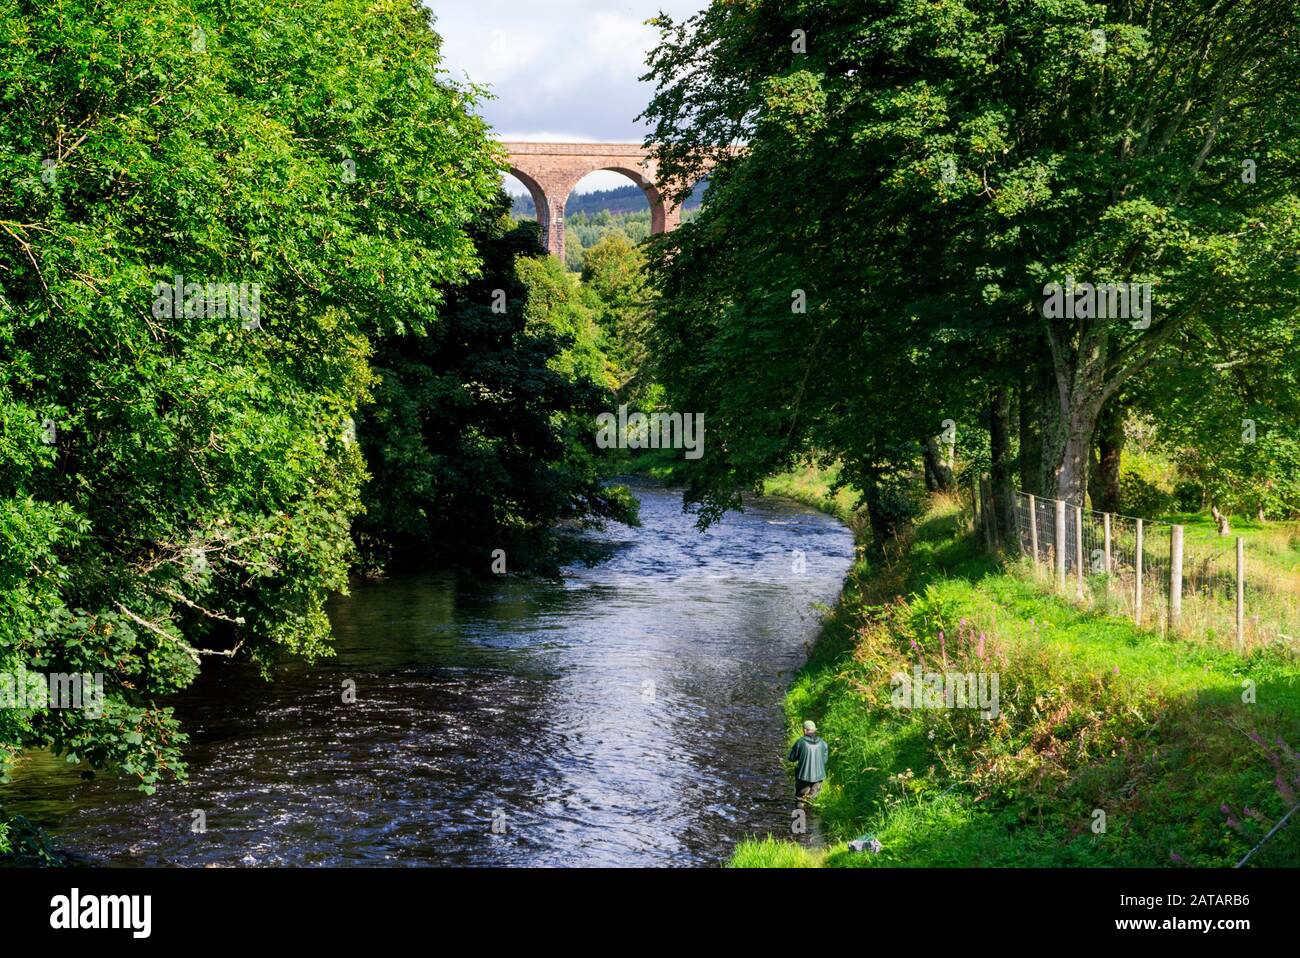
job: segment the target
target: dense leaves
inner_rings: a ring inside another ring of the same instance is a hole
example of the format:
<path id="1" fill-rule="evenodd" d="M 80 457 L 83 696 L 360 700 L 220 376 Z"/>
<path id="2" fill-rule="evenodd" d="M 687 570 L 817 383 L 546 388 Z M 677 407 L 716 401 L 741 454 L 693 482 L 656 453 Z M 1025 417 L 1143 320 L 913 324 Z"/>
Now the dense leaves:
<path id="1" fill-rule="evenodd" d="M 73 709 L 0 709 L 0 764 L 24 747 L 42 745 L 135 775 L 145 788 L 179 766 L 180 731 L 157 698 L 192 681 L 204 652 L 249 654 L 266 664 L 280 653 L 327 654 L 329 631 L 322 602 L 345 584 L 364 468 L 350 420 L 372 383 L 369 338 L 383 333 L 436 328 L 441 291 L 478 268 L 467 226 L 498 194 L 497 160 L 482 123 L 469 111 L 477 94 L 449 83 L 439 70 L 439 41 L 423 8 L 409 0 L 259 0 L 127 2 L 0 0 L 0 658 L 0 671 L 103 673 L 106 701 L 101 719 Z M 204 284 L 234 284 L 239 308 L 218 308 Z M 155 285 L 180 283 L 174 305 Z"/>
<path id="2" fill-rule="evenodd" d="M 473 230 L 482 260 L 482 274 L 473 282 L 448 291 L 440 324 L 428 334 L 387 337 L 376 347 L 374 403 L 366 408 L 357 426 L 372 477 L 365 490 L 366 514 L 357 524 L 357 537 L 372 569 L 394 558 L 443 558 L 482 572 L 553 568 L 559 544 L 554 526 L 615 520 L 635 522 L 635 508 L 625 488 L 602 485 L 592 421 L 611 404 L 608 376 L 591 297 L 541 247 L 536 223 L 510 224 L 504 194 L 499 207 Z"/>
<path id="3" fill-rule="evenodd" d="M 1289 0 L 1093 4 L 1071 0 L 872 1 L 718 2 L 683 23 L 660 19 L 663 39 L 650 58 L 658 93 L 648 109 L 664 170 L 689 183 L 715 163 L 709 200 L 699 217 L 661 244 L 655 275 L 664 294 L 658 353 L 672 403 L 706 413 L 727 446 L 697 469 L 693 495 L 711 509 L 734 503 L 734 490 L 808 452 L 846 457 L 849 476 L 866 485 L 915 461 L 915 447 L 950 419 L 963 431 L 1005 423 L 1012 389 L 1034 434 L 1020 472 L 1043 492 L 1081 501 L 1101 410 L 1154 384 L 1153 364 L 1176 361 L 1200 372 L 1149 405 L 1180 412 L 1226 382 L 1207 373 L 1230 368 L 1271 384 L 1250 394 L 1276 433 L 1287 431 L 1282 402 L 1300 365 L 1293 319 L 1300 305 L 1296 250 L 1300 236 L 1297 6 Z M 1051 317 L 1043 311 L 1047 284 L 1078 282 L 1152 284 L 1154 307 L 1147 323 L 1108 316 Z"/>

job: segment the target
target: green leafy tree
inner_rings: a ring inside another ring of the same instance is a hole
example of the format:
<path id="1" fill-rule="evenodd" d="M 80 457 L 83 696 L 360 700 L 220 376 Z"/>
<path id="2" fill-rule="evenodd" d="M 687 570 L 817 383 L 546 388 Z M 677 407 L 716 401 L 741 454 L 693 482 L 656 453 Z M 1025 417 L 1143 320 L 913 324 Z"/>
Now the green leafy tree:
<path id="1" fill-rule="evenodd" d="M 365 490 L 367 513 L 357 525 L 358 540 L 371 565 L 413 554 L 488 571 L 497 549 L 504 551 L 507 571 L 554 568 L 560 544 L 554 526 L 596 523 L 609 519 L 635 523 L 635 506 L 625 488 L 604 485 L 595 447 L 594 417 L 610 404 L 605 360 L 588 295 L 540 245 L 536 224 L 511 225 L 503 193 L 499 210 L 485 216 L 473 231 L 483 266 L 475 281 L 448 290 L 440 324 L 430 334 L 387 337 L 377 346 L 375 400 L 359 419 L 359 432 L 372 477 Z"/>
<path id="2" fill-rule="evenodd" d="M 182 733 L 160 697 L 192 682 L 205 655 L 248 655 L 265 664 L 282 654 L 328 654 L 327 595 L 345 587 L 364 466 L 350 420 L 370 387 L 369 337 L 388 331 L 436 328 L 441 290 L 477 268 L 466 224 L 497 195 L 499 161 L 473 108 L 478 93 L 447 82 L 428 13 L 411 0 L 272 0 L 221 2 L 71 0 L 56 5 L 0 0 L 0 463 L 0 669 L 104 675 L 103 715 L 38 706 L 0 711 L 0 772 L 22 748 L 44 746 L 133 776 L 148 790 L 165 774 L 181 772 Z"/>
<path id="3" fill-rule="evenodd" d="M 653 317 L 653 290 L 648 286 L 645 252 L 621 233 L 612 233 L 605 236 L 585 251 L 581 276 L 584 287 L 592 293 L 598 305 L 597 321 L 603 333 L 607 353 L 615 368 L 616 388 L 620 396 L 634 401 L 643 395 L 651 385 L 642 374 L 647 364 L 648 338 Z"/>
<path id="4" fill-rule="evenodd" d="M 1030 413 L 1042 492 L 1081 502 L 1096 424 L 1104 406 L 1190 337 L 1214 339 L 1245 321 L 1267 330 L 1289 323 L 1298 305 L 1291 250 L 1296 245 L 1297 59 L 1295 2 L 1106 4 L 1053 0 L 1016 3 L 718 2 L 682 23 L 661 17 L 662 40 L 649 61 L 658 92 L 647 110 L 664 176 L 690 183 L 713 165 L 711 198 L 698 219 L 657 245 L 664 379 L 676 401 L 696 403 L 733 436 L 723 461 L 701 465 L 704 484 L 721 500 L 729 478 L 748 478 L 810 444 L 847 456 L 864 481 L 898 461 L 907 437 L 931 436 L 940 417 L 964 424 L 1008 417 L 1010 404 L 998 394 L 1027 381 Z M 1155 300 L 1150 319 L 1049 315 L 1044 307 L 1049 282 L 1151 283 Z M 1011 481 L 1005 450 L 993 451 L 1005 482 Z M 790 314 L 790 298 L 801 290 L 807 312 Z"/>

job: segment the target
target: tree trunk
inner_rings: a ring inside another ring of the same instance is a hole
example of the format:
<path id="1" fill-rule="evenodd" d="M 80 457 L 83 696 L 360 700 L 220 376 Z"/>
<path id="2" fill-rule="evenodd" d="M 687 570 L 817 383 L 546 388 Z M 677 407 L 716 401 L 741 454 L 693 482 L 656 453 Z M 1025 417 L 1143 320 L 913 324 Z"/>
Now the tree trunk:
<path id="1" fill-rule="evenodd" d="M 950 492 L 955 488 L 953 474 L 946 461 L 943 449 L 935 437 L 927 437 L 922 441 L 922 446 L 927 488 L 933 492 Z"/>
<path id="2" fill-rule="evenodd" d="M 1073 404 L 1062 410 L 1060 420 L 1045 428 L 1045 461 L 1056 464 L 1047 478 L 1044 494 L 1074 505 L 1082 505 L 1086 496 L 1089 450 L 1097 413 L 1092 405 L 1085 403 Z"/>
<path id="3" fill-rule="evenodd" d="M 1043 449 L 1040 420 L 1041 394 L 1035 386 L 1035 371 L 1031 370 L 1023 378 L 1018 390 L 1019 485 L 1023 492 L 1041 496 L 1042 490 L 1041 482 Z"/>
<path id="4" fill-rule="evenodd" d="M 1037 418 L 1035 448 L 1037 463 L 1036 495 L 1051 497 L 1055 495 L 1056 483 L 1056 469 L 1059 459 L 1053 438 L 1061 419 L 1061 408 L 1056 376 L 1050 359 L 1044 359 L 1036 366 L 1033 384 L 1033 390 L 1036 400 L 1032 411 Z"/>
<path id="5" fill-rule="evenodd" d="M 874 476 L 866 479 L 863 497 L 873 535 L 874 544 L 877 551 L 883 550 L 886 543 L 896 537 L 898 532 L 894 517 L 885 511 L 878 483 Z"/>
<path id="6" fill-rule="evenodd" d="M 1087 489 L 1087 478 L 1091 444 L 1097 420 L 1106 397 L 1105 389 L 1103 352 L 1100 345 L 1094 343 L 1087 355 L 1089 360 L 1063 361 L 1058 358 L 1054 363 L 1055 409 L 1045 410 L 1044 433 L 1044 464 L 1048 467 L 1044 485 L 1044 495 L 1062 500 L 1072 505 L 1083 505 Z"/>
<path id="7" fill-rule="evenodd" d="M 1015 505 L 1013 470 L 1014 466 L 1010 445 L 1010 393 L 1005 385 L 999 384 L 990 392 L 989 407 L 989 425 L 991 445 L 991 481 L 996 517 L 996 529 L 999 541 L 1005 543 L 1013 539 L 1013 512 Z"/>
<path id="8" fill-rule="evenodd" d="M 1112 401 L 1103 410 L 1098 426 L 1098 437 L 1099 471 L 1098 484 L 1101 495 L 1101 504 L 1097 505 L 1094 499 L 1094 507 L 1106 512 L 1116 512 L 1120 507 L 1120 478 L 1122 455 L 1125 442 L 1124 426 L 1126 410 L 1122 404 Z"/>
<path id="9" fill-rule="evenodd" d="M 1103 505 L 1104 497 L 1104 492 L 1101 486 L 1101 474 L 1097 443 L 1090 446 L 1087 484 L 1088 494 L 1092 509 L 1099 511 L 1106 511 Z"/>
<path id="10" fill-rule="evenodd" d="M 932 493 L 938 491 L 938 480 L 935 474 L 931 457 L 925 444 L 923 441 L 922 450 L 924 480 L 927 491 Z"/>
<path id="11" fill-rule="evenodd" d="M 1217 524 L 1219 536 L 1228 536 L 1231 531 L 1229 520 L 1226 514 L 1222 513 L 1215 504 L 1211 504 L 1211 510 L 1212 516 Z"/>

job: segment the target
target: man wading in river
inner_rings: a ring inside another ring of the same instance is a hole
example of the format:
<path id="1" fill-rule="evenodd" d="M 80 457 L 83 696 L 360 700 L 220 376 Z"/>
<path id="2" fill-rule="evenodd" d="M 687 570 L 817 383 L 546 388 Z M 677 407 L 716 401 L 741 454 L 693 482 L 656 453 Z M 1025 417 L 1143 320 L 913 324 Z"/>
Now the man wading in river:
<path id="1" fill-rule="evenodd" d="M 828 753 L 827 743 L 816 734 L 816 727 L 814 721 L 806 720 L 803 724 L 804 735 L 795 742 L 788 755 L 788 760 L 795 763 L 796 795 L 799 800 L 808 801 L 816 797 L 825 778 L 825 770 Z"/>

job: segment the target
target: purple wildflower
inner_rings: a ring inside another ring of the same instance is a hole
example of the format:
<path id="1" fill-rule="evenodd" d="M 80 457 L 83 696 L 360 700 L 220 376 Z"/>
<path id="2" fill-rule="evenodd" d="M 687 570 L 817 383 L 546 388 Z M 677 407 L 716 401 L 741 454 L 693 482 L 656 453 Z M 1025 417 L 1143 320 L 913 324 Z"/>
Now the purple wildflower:
<path id="1" fill-rule="evenodd" d="M 1225 803 L 1221 805 L 1220 811 L 1226 816 L 1227 824 L 1236 831 L 1243 835 L 1247 835 L 1238 819 L 1234 815 L 1228 805 Z"/>
<path id="2" fill-rule="evenodd" d="M 1275 784 L 1280 795 L 1287 804 L 1295 804 L 1295 792 L 1284 779 L 1280 773 L 1275 780 Z"/>

